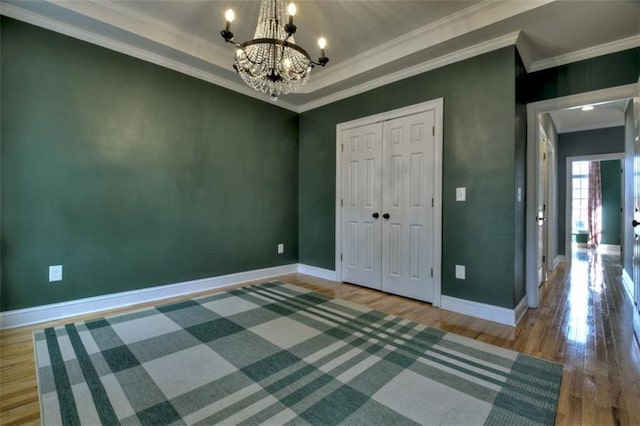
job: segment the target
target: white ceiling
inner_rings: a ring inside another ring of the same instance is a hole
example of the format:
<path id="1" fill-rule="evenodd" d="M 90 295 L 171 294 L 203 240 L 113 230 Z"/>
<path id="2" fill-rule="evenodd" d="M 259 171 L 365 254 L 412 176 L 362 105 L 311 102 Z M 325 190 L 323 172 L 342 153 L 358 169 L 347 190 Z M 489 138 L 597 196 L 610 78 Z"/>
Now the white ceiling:
<path id="1" fill-rule="evenodd" d="M 592 105 L 595 109 L 588 111 L 582 111 L 581 106 L 550 112 L 551 117 L 558 133 L 564 133 L 596 129 L 609 127 L 624 126 L 625 119 L 625 111 L 629 100 L 617 100 L 619 101 L 603 102 Z"/>
<path id="2" fill-rule="evenodd" d="M 303 93 L 283 96 L 278 101 L 279 106 L 296 111 L 303 111 L 444 65 L 502 47 L 516 44 L 529 72 L 634 47 L 640 46 L 640 1 L 636 0 L 433 0 L 412 1 L 338 0 L 296 1 L 298 8 L 296 42 L 308 50 L 312 57 L 317 56 L 316 40 L 320 36 L 326 36 L 329 65 L 323 69 L 316 68 Z M 47 28 L 161 65 L 263 100 L 269 97 L 248 88 L 232 70 L 233 48 L 222 40 L 219 33 L 224 26 L 224 11 L 231 7 L 237 13 L 232 28 L 238 42 L 252 38 L 259 10 L 259 0 L 0 0 L 0 12 L 5 15 Z"/>

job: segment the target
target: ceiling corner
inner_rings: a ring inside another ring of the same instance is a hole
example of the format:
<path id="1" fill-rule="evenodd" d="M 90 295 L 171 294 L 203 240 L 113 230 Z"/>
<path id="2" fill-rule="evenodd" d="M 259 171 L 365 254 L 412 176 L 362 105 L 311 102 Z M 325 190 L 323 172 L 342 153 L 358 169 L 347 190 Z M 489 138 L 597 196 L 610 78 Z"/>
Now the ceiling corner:
<path id="1" fill-rule="evenodd" d="M 533 63 L 533 59 L 531 42 L 523 31 L 519 31 L 515 44 L 522 61 L 527 72 L 531 72 L 531 68 Z"/>

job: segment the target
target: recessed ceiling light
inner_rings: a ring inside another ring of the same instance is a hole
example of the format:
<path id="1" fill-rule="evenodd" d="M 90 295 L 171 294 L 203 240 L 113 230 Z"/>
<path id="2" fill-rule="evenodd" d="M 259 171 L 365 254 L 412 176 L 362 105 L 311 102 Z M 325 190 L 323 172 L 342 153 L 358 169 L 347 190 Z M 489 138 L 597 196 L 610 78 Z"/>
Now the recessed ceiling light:
<path id="1" fill-rule="evenodd" d="M 587 105 L 583 107 L 582 106 L 581 111 L 590 111 L 594 109 L 595 108 L 591 105 Z"/>

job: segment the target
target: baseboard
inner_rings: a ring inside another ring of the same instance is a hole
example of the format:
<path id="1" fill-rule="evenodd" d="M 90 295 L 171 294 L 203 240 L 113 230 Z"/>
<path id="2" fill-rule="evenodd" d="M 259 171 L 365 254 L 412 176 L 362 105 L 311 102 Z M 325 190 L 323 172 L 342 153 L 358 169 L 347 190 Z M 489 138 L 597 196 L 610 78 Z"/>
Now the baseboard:
<path id="1" fill-rule="evenodd" d="M 0 312 L 0 329 L 7 329 L 105 311 L 199 292 L 227 287 L 245 282 L 265 279 L 297 272 L 328 280 L 335 281 L 336 277 L 335 271 L 302 264 L 287 265 L 250 271 L 154 287 L 81 299 L 29 308 Z M 526 298 L 522 299 L 514 309 L 509 309 L 442 295 L 440 308 L 512 326 L 516 326 L 527 310 Z"/>
<path id="2" fill-rule="evenodd" d="M 331 281 L 336 281 L 336 272 L 332 270 L 325 269 L 309 265 L 302 264 L 298 264 L 298 272 Z"/>
<path id="3" fill-rule="evenodd" d="M 538 297 L 537 295 L 538 304 L 536 307 L 536 308 L 540 306 L 543 300 L 547 287 L 547 282 L 549 281 L 545 281 L 538 286 Z"/>
<path id="4" fill-rule="evenodd" d="M 558 255 L 554 258 L 553 263 L 553 270 L 555 270 L 560 263 L 565 262 L 565 256 L 563 255 Z"/>
<path id="5" fill-rule="evenodd" d="M 513 310 L 486 304 L 446 296 L 442 296 L 442 299 L 440 308 L 456 312 L 513 326 L 517 325 L 528 309 L 525 296 Z M 334 271 L 303 264 L 298 264 L 298 272 L 327 280 L 336 281 L 336 272 Z"/>
<path id="6" fill-rule="evenodd" d="M 515 309 L 510 309 L 467 300 L 443 295 L 441 302 L 441 308 L 463 314 L 511 326 L 515 326 L 518 320 L 517 316 L 519 315 L 515 310 L 521 310 L 526 311 L 526 304 L 522 303 L 526 300 L 524 298 Z"/>
<path id="7" fill-rule="evenodd" d="M 640 345 L 640 314 L 637 309 L 634 309 L 633 318 L 633 325 L 634 331 L 638 345 Z"/>
<path id="8" fill-rule="evenodd" d="M 633 312 L 632 322 L 635 336 L 639 345 L 640 345 L 640 313 L 637 305 L 634 300 L 634 285 L 633 281 L 627 271 L 623 267 L 622 274 L 622 283 L 624 288 L 624 292 L 627 296 L 630 304 L 631 304 Z"/>
<path id="9" fill-rule="evenodd" d="M 513 325 L 517 325 L 522 319 L 526 313 L 528 309 L 528 305 L 526 296 L 521 299 L 521 300 L 516 306 L 514 309 L 515 319 L 515 324 Z"/>
<path id="10" fill-rule="evenodd" d="M 440 308 L 472 316 L 497 322 L 508 325 L 515 326 L 522 319 L 528 308 L 526 298 L 523 298 L 513 310 L 486 304 L 446 296 L 442 296 L 442 299 Z M 336 281 L 336 275 L 335 271 L 325 269 L 303 264 L 298 264 L 298 272 L 327 280 Z"/>
<path id="11" fill-rule="evenodd" d="M 81 299 L 29 308 L 0 312 L 0 329 L 6 329 L 46 322 L 81 315 L 94 313 L 179 296 L 186 295 L 208 290 L 222 288 L 250 281 L 266 279 L 281 275 L 294 273 L 298 271 L 298 264 L 292 264 L 281 266 L 261 269 L 202 279 L 160 286 Z"/>
<path id="12" fill-rule="evenodd" d="M 632 305 L 635 305 L 634 298 L 634 284 L 632 279 L 626 270 L 623 267 L 622 272 L 622 281 L 623 287 Z"/>
<path id="13" fill-rule="evenodd" d="M 621 246 L 620 245 L 600 244 L 598 247 L 598 251 L 601 252 L 613 254 L 620 254 L 621 250 Z"/>

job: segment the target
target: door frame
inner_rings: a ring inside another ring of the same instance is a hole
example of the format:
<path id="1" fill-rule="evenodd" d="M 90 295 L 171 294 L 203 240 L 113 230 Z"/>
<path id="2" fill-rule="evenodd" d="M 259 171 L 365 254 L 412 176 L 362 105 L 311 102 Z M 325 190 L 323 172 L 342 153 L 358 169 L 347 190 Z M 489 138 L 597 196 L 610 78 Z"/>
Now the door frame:
<path id="1" fill-rule="evenodd" d="M 547 136 L 547 189 L 547 209 L 546 213 L 548 218 L 547 223 L 546 235 L 547 241 L 545 248 L 545 252 L 547 257 L 547 272 L 553 271 L 556 267 L 555 262 L 557 255 L 557 247 L 554 238 L 557 233 L 558 222 L 557 213 L 557 162 L 556 151 L 551 141 Z"/>
<path id="2" fill-rule="evenodd" d="M 544 128 L 541 125 L 539 130 L 538 157 L 538 161 L 542 153 L 545 163 L 543 169 L 544 176 L 540 177 L 538 172 L 539 181 L 537 182 L 536 189 L 538 192 L 542 187 L 544 191 L 544 198 L 538 201 L 543 205 L 542 214 L 542 233 L 540 229 L 541 225 L 538 219 L 538 231 L 537 236 L 542 235 L 542 245 L 538 238 L 538 244 L 537 257 L 539 264 L 535 267 L 538 271 L 538 285 L 542 285 L 547 282 L 549 259 L 549 253 L 547 244 L 549 240 L 548 236 L 549 226 L 553 218 L 548 209 L 549 203 L 549 176 L 550 172 L 549 167 L 550 161 L 548 152 L 550 144 Z M 540 218 L 540 203 L 536 207 L 536 217 Z M 542 253 L 542 261 L 540 261 L 540 253 Z M 544 145 L 544 152 L 541 151 Z M 545 261 L 545 255 L 548 260 Z M 542 251 L 539 250 L 542 246 Z"/>
<path id="3" fill-rule="evenodd" d="M 634 291 L 632 300 L 634 305 L 633 308 L 633 328 L 639 345 L 640 343 L 640 282 L 636 281 L 634 284 Z M 633 152 L 634 160 L 635 162 L 635 144 L 640 136 L 640 130 L 638 127 L 640 120 L 640 111 L 635 107 L 633 115 L 635 139 L 634 137 Z M 640 76 L 636 85 L 636 97 L 634 99 L 640 99 Z M 633 194 L 634 204 L 638 189 L 635 185 L 635 178 L 634 180 Z M 632 273 L 636 266 L 636 258 L 632 263 Z M 633 99 L 634 105 L 634 107 L 640 106 L 640 103 L 635 103 Z M 632 169 L 632 173 L 635 173 L 635 164 Z"/>
<path id="4" fill-rule="evenodd" d="M 443 110 L 444 98 L 436 99 L 389 111 L 337 124 L 336 129 L 336 187 L 335 210 L 335 263 L 336 281 L 342 281 L 342 263 L 341 259 L 342 243 L 341 201 L 343 197 L 342 190 L 342 132 L 347 129 L 403 117 L 429 111 L 434 111 L 434 186 L 433 237 L 433 275 L 434 283 L 433 306 L 441 306 L 441 267 L 442 245 L 442 169 L 443 123 Z"/>
<path id="5" fill-rule="evenodd" d="M 572 213 L 572 163 L 575 161 L 599 161 L 620 160 L 623 165 L 625 157 L 625 152 L 617 152 L 619 153 L 614 153 L 574 156 L 570 156 L 566 158 L 566 164 L 565 205 L 565 261 L 569 264 L 571 263 L 572 255 L 571 233 Z M 621 232 L 624 228 L 624 221 L 621 219 Z M 624 193 L 624 186 L 623 185 L 622 192 Z M 624 178 L 621 184 L 624 185 L 624 183 Z M 623 202 L 621 205 L 624 206 Z"/>
<path id="6" fill-rule="evenodd" d="M 546 113 L 560 109 L 570 108 L 575 106 L 635 97 L 637 96 L 637 83 L 620 86 L 540 101 L 527 104 L 527 161 L 526 196 L 526 217 L 525 224 L 526 236 L 525 259 L 525 272 L 526 294 L 528 306 L 532 308 L 538 308 L 540 296 L 537 280 L 537 263 L 538 259 L 537 248 L 538 242 L 536 216 L 536 207 L 538 203 L 538 195 L 536 187 L 538 176 L 538 164 L 537 153 L 539 141 L 540 115 Z"/>
<path id="7" fill-rule="evenodd" d="M 542 248 L 546 257 L 546 275 L 555 269 L 557 257 L 557 249 L 554 236 L 556 235 L 558 226 L 557 209 L 557 164 L 556 149 L 553 144 L 542 125 L 540 125 L 539 130 L 540 143 L 546 142 L 546 162 L 547 162 L 545 187 L 546 205 L 545 217 L 546 221 L 544 235 L 546 241 Z"/>

